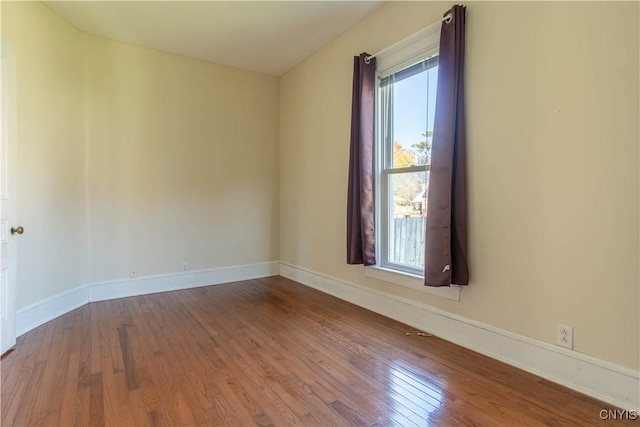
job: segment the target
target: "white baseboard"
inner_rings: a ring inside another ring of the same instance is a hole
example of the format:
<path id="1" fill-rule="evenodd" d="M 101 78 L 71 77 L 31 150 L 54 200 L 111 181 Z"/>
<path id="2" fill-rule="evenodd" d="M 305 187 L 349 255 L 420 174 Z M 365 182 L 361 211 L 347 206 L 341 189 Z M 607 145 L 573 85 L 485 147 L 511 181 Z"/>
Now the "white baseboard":
<path id="1" fill-rule="evenodd" d="M 433 334 L 446 340 L 470 349 L 618 407 L 629 410 L 640 411 L 640 372 L 541 341 L 520 335 L 450 313 L 425 304 L 377 291 L 330 276 L 281 262 L 280 267 L 280 275 L 406 324 Z"/>
<path id="2" fill-rule="evenodd" d="M 16 314 L 16 335 L 19 336 L 45 323 L 69 312 L 89 302 L 93 302 L 160 292 L 192 288 L 279 275 L 279 262 L 270 262 L 192 271 L 178 273 L 86 284 L 66 292 L 51 297 L 18 310 Z"/>
<path id="3" fill-rule="evenodd" d="M 132 279 L 125 279 L 89 284 L 89 302 L 93 302 L 148 294 L 206 286 L 279 275 L 279 262 L 270 262 L 192 271 L 144 277 Z"/>
<path id="4" fill-rule="evenodd" d="M 43 324 L 67 313 L 87 303 L 88 301 L 88 292 L 87 285 L 83 285 L 63 293 L 58 294 L 18 310 L 16 314 L 16 336 L 20 336 L 29 331 Z"/>

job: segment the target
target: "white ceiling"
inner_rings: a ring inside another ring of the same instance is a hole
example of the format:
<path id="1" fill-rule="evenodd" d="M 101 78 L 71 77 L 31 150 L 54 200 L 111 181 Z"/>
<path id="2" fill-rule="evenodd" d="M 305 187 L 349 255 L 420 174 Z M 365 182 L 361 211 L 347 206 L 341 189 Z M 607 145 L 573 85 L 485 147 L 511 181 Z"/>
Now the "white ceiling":
<path id="1" fill-rule="evenodd" d="M 44 1 L 46 5 L 81 31 L 103 37 L 244 69 L 278 76 L 285 73 L 384 3 L 380 1 Z"/>

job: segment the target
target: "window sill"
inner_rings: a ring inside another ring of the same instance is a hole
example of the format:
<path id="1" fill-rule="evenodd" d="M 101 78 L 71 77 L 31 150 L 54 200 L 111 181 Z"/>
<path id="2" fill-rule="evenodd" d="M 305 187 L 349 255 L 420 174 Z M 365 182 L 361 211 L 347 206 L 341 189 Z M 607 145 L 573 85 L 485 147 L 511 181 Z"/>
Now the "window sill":
<path id="1" fill-rule="evenodd" d="M 424 286 L 422 277 L 420 276 L 376 266 L 365 267 L 365 275 L 371 278 L 402 286 L 455 301 L 460 301 L 460 287 L 456 285 L 452 285 L 448 287 L 436 287 Z"/>

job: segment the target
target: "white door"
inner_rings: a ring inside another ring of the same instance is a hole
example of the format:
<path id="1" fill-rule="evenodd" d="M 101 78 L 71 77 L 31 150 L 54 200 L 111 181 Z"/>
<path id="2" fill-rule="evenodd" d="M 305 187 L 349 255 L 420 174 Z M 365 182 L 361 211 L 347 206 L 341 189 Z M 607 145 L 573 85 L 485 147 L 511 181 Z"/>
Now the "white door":
<path id="1" fill-rule="evenodd" d="M 15 126 L 16 122 L 15 73 L 15 57 L 11 48 L 2 39 L 2 48 L 0 58 L 0 93 L 1 97 L 0 108 L 0 215 L 0 320 L 1 324 L 0 341 L 0 354 L 3 354 L 16 344 L 16 319 L 15 300 L 16 278 L 16 241 L 18 237 L 24 230 L 16 224 L 15 174 L 16 158 L 16 135 Z"/>

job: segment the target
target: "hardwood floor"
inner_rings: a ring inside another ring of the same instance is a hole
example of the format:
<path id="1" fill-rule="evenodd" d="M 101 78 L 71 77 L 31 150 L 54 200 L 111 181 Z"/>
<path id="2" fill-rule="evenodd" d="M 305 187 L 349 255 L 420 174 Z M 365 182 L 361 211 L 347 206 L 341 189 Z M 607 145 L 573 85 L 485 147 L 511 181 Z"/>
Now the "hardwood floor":
<path id="1" fill-rule="evenodd" d="M 114 426 L 137 425 L 310 425 L 332 426 L 355 425 L 489 425 L 585 425 L 612 424 L 599 419 L 600 410 L 612 407 L 435 337 L 406 336 L 409 327 L 284 278 L 276 277 L 88 304 L 19 337 L 16 349 L 1 360 L 1 425 L 107 425 Z"/>

